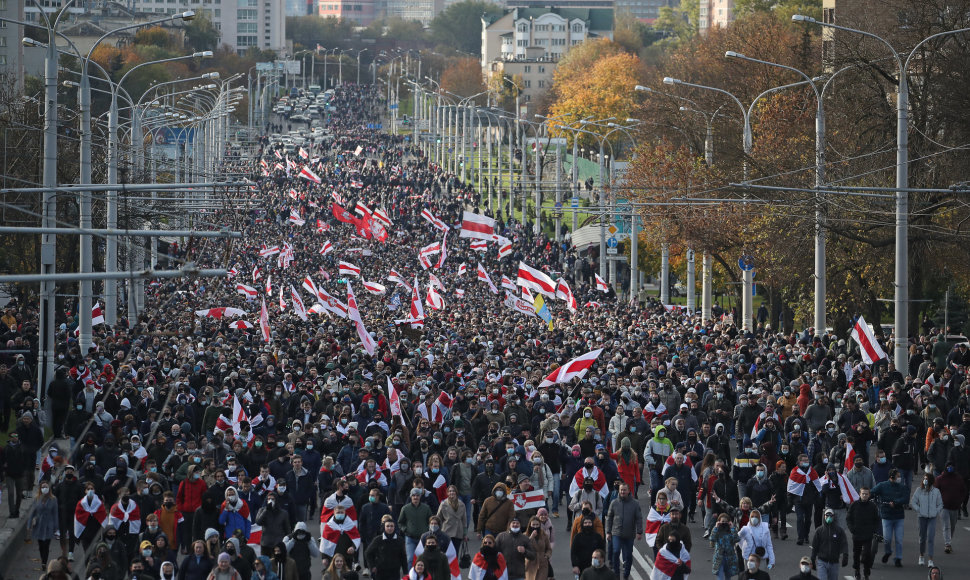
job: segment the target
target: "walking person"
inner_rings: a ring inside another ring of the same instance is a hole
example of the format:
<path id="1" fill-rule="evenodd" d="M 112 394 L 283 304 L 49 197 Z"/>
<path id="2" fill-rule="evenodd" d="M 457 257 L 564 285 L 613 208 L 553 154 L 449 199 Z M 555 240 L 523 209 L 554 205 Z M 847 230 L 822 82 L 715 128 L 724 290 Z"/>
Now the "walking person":
<path id="1" fill-rule="evenodd" d="M 936 529 L 936 519 L 943 510 L 943 503 L 940 490 L 935 487 L 932 472 L 924 473 L 920 484 L 914 492 L 909 504 L 918 516 L 919 542 L 919 549 L 920 553 L 918 561 L 919 566 L 927 565 L 931 569 L 934 565 L 933 558 Z"/>
<path id="2" fill-rule="evenodd" d="M 956 523 L 960 516 L 961 505 L 967 493 L 966 483 L 956 470 L 955 462 L 949 461 L 940 475 L 935 479 L 935 486 L 940 492 L 943 504 L 943 510 L 941 514 L 941 524 L 943 531 L 943 538 L 945 546 L 945 553 L 952 553 L 952 537 L 956 527 Z"/>
<path id="3" fill-rule="evenodd" d="M 15 431 L 9 434 L 8 442 L 2 452 L 3 466 L 3 472 L 6 483 L 6 498 L 9 509 L 9 517 L 12 519 L 20 517 L 19 510 L 22 499 L 32 473 L 35 460 L 32 454 L 21 443 L 19 434 Z"/>
<path id="4" fill-rule="evenodd" d="M 43 481 L 40 485 L 31 509 L 31 513 L 28 519 L 28 529 L 30 536 L 37 540 L 41 562 L 41 570 L 45 570 L 49 559 L 50 546 L 55 533 L 59 527 L 59 512 L 57 499 L 51 492 L 51 485 L 49 481 Z"/>
<path id="5" fill-rule="evenodd" d="M 774 566 L 775 560 L 769 522 L 763 521 L 761 512 L 755 509 L 750 512 L 748 523 L 739 530 L 740 545 L 742 553 L 742 558 L 746 560 L 753 553 L 758 555 L 761 559 L 761 565 L 770 571 Z"/>
<path id="6" fill-rule="evenodd" d="M 867 487 L 862 487 L 859 491 L 860 499 L 849 506 L 847 517 L 848 528 L 852 537 L 853 551 L 853 563 L 854 575 L 856 579 L 869 580 L 875 553 L 878 547 L 878 542 L 876 538 L 881 530 L 881 523 L 877 507 L 871 499 L 871 490 Z"/>
<path id="7" fill-rule="evenodd" d="M 639 502 L 633 498 L 630 485 L 622 482 L 619 487 L 617 500 L 611 503 L 606 518 L 606 541 L 611 547 L 611 566 L 615 574 L 623 580 L 629 579 L 632 566 L 634 541 L 641 539 L 644 526 L 642 511 Z M 620 565 L 621 555 L 623 562 L 623 570 L 621 575 Z"/>
<path id="8" fill-rule="evenodd" d="M 814 532 L 811 544 L 812 551 L 811 556 L 813 567 L 817 569 L 820 580 L 839 580 L 840 564 L 841 555 L 841 566 L 848 566 L 848 543 L 846 533 L 835 521 L 835 512 L 830 508 L 826 508 L 823 513 L 823 523 Z"/>
<path id="9" fill-rule="evenodd" d="M 909 497 L 908 490 L 898 469 L 894 468 L 890 471 L 889 480 L 877 484 L 871 491 L 872 498 L 877 500 L 879 507 L 879 515 L 882 520 L 883 538 L 885 545 L 885 551 L 881 562 L 886 563 L 895 553 L 895 567 L 902 567 L 902 552 L 905 510 Z"/>
<path id="10" fill-rule="evenodd" d="M 712 557 L 712 573 L 717 580 L 729 580 L 740 573 L 740 563 L 736 547 L 741 541 L 736 527 L 728 514 L 723 513 L 718 516 L 717 522 L 709 536 L 710 545 L 714 550 Z"/>

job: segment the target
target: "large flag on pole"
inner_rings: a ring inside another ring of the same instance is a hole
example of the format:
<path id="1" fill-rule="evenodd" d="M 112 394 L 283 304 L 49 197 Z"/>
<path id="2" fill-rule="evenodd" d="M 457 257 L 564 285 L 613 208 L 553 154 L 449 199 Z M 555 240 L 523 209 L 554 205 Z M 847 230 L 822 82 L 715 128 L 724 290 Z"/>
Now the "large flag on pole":
<path id="1" fill-rule="evenodd" d="M 860 314 L 851 332 L 851 337 L 859 344 L 863 361 L 867 364 L 873 364 L 882 359 L 886 358 L 886 354 L 878 343 L 872 331 Z"/>
<path id="2" fill-rule="evenodd" d="M 487 216 L 467 211 L 464 210 L 461 230 L 459 236 L 461 238 L 469 238 L 480 239 L 490 241 L 494 240 L 494 230 L 495 220 Z"/>
<path id="3" fill-rule="evenodd" d="M 270 335 L 269 320 L 265 302 L 265 298 L 261 298 L 261 309 L 259 322 L 264 342 L 270 342 Z"/>
<path id="4" fill-rule="evenodd" d="M 351 284 L 348 279 L 347 286 L 347 306 L 348 318 L 354 322 L 360 339 L 366 351 L 373 357 L 376 347 L 376 343 L 367 331 L 361 318 Z"/>
<path id="5" fill-rule="evenodd" d="M 544 273 L 520 261 L 518 272 L 517 284 L 535 291 L 550 297 L 555 297 L 556 291 L 556 285 L 550 277 Z"/>
<path id="6" fill-rule="evenodd" d="M 573 359 L 551 372 L 540 384 L 538 388 L 550 386 L 555 384 L 568 382 L 574 378 L 582 378 L 601 353 L 603 349 L 597 349 Z"/>

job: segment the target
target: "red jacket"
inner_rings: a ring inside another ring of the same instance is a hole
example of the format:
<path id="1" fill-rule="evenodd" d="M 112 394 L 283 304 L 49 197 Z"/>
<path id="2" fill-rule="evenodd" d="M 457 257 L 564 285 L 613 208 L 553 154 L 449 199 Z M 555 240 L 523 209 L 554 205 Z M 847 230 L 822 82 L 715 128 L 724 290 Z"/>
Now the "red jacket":
<path id="1" fill-rule="evenodd" d="M 196 480 L 188 479 L 184 480 L 179 486 L 176 498 L 176 506 L 179 511 L 183 513 L 193 513 L 201 506 L 203 494 L 207 491 L 207 485 L 201 478 Z"/>
<path id="2" fill-rule="evenodd" d="M 621 451 L 611 454 L 611 458 L 615 460 L 618 469 L 618 473 L 621 480 L 629 486 L 631 490 L 636 489 L 636 485 L 641 482 L 641 472 L 636 453 L 631 451 L 629 463 L 622 459 Z"/>

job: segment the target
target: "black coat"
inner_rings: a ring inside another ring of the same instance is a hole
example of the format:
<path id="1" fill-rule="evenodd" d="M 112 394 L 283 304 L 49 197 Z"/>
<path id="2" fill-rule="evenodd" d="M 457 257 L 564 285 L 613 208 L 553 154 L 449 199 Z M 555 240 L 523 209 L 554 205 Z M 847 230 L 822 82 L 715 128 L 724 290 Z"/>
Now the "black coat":
<path id="1" fill-rule="evenodd" d="M 18 478 L 23 476 L 27 472 L 28 468 L 32 470 L 34 463 L 34 455 L 21 444 L 13 445 L 9 443 L 3 449 L 3 457 L 4 476 Z"/>
<path id="2" fill-rule="evenodd" d="M 373 571 L 372 580 L 399 580 L 403 574 L 409 570 L 403 537 L 397 534 L 390 538 L 386 538 L 383 533 L 374 539 L 366 549 L 365 554 L 366 560 Z"/>

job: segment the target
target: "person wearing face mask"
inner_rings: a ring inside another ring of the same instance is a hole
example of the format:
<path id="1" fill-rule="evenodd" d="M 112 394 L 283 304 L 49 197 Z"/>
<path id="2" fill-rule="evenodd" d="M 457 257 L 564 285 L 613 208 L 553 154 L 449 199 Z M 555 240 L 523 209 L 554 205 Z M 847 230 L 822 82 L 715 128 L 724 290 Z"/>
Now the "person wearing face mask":
<path id="1" fill-rule="evenodd" d="M 86 551 L 100 531 L 107 518 L 107 511 L 104 503 L 95 493 L 94 484 L 88 483 L 85 487 L 85 494 L 79 502 L 75 510 L 74 525 L 74 534 L 80 542 L 84 550 Z"/>
<path id="2" fill-rule="evenodd" d="M 667 458 L 673 453 L 674 449 L 673 442 L 667 438 L 667 428 L 662 425 L 658 425 L 655 429 L 653 437 L 649 440 L 643 453 L 645 463 L 650 472 L 651 484 L 651 492 L 656 493 L 662 485 L 663 480 L 661 475 L 661 471 L 666 463 Z"/>
<path id="3" fill-rule="evenodd" d="M 885 544 L 885 551 L 881 561 L 885 564 L 895 552 L 895 566 L 902 567 L 902 550 L 905 510 L 908 504 L 909 496 L 908 490 L 898 469 L 894 468 L 890 472 L 889 480 L 877 484 L 871 491 L 871 496 L 878 502 L 880 519 L 882 519 L 883 536 Z M 895 537 L 895 547 L 892 541 Z"/>
<path id="4" fill-rule="evenodd" d="M 234 530 L 239 529 L 243 530 L 245 537 L 248 537 L 251 529 L 250 512 L 248 504 L 238 496 L 238 490 L 234 487 L 230 486 L 226 490 L 224 494 L 225 499 L 220 507 L 219 523 L 224 530 L 225 536 L 227 538 L 231 537 Z"/>
<path id="5" fill-rule="evenodd" d="M 820 496 L 822 484 L 816 470 L 812 468 L 807 454 L 799 454 L 796 465 L 789 475 L 787 490 L 794 506 L 796 515 L 797 545 L 802 545 L 807 542 L 815 504 Z"/>
<path id="6" fill-rule="evenodd" d="M 58 530 L 59 520 L 58 499 L 51 493 L 51 485 L 49 481 L 42 481 L 39 486 L 37 494 L 31 507 L 31 511 L 28 517 L 28 536 L 37 539 L 42 569 L 46 569 L 49 556 L 50 547 L 54 534 Z"/>
<path id="7" fill-rule="evenodd" d="M 729 515 L 723 513 L 718 516 L 717 522 L 710 531 L 709 539 L 710 545 L 713 549 L 712 560 L 712 574 L 719 580 L 729 580 L 739 573 L 740 569 L 738 554 L 736 548 L 740 541 L 736 526 L 731 520 Z"/>
<path id="8" fill-rule="evenodd" d="M 574 423 L 574 430 L 578 439 L 583 440 L 588 438 L 588 428 L 592 428 L 594 433 L 599 426 L 599 424 L 595 417 L 593 409 L 591 406 L 586 406 L 578 416 Z"/>
<path id="9" fill-rule="evenodd" d="M 424 490 L 415 487 L 410 493 L 410 502 L 402 508 L 398 517 L 398 525 L 401 532 L 405 537 L 405 541 L 408 557 L 408 561 L 412 561 L 416 549 L 420 541 L 421 536 L 429 530 L 429 520 L 433 513 L 428 504 L 422 501 Z M 483 507 L 482 514 L 486 513 L 487 508 Z"/>
<path id="10" fill-rule="evenodd" d="M 653 570 L 651 574 L 651 580 L 681 580 L 689 576 L 691 569 L 691 559 L 689 551 L 680 538 L 678 534 L 672 532 L 667 534 L 665 543 L 658 551 L 655 558 Z"/>
<path id="11" fill-rule="evenodd" d="M 739 497 L 744 497 L 748 495 L 748 483 L 756 476 L 756 466 L 759 464 L 761 457 L 757 450 L 757 446 L 746 434 L 743 438 L 743 447 L 741 452 L 735 457 L 732 469 L 732 478 L 737 484 Z"/>
<path id="12" fill-rule="evenodd" d="M 332 515 L 321 527 L 321 551 L 324 557 L 331 559 L 338 555 L 343 556 L 351 568 L 357 561 L 357 555 L 361 545 L 359 533 L 357 529 L 357 523 L 342 506 L 337 506 Z"/>
<path id="13" fill-rule="evenodd" d="M 809 557 L 805 556 L 801 558 L 799 565 L 799 573 L 790 577 L 789 580 L 819 580 L 816 576 L 812 574 L 812 569 L 811 560 Z"/>
<path id="14" fill-rule="evenodd" d="M 277 491 L 268 492 L 265 505 L 260 508 L 256 515 L 255 523 L 263 528 L 260 543 L 260 549 L 263 556 L 271 555 L 275 546 L 285 537 L 293 524 L 290 520 L 289 513 L 279 505 Z"/>
<path id="15" fill-rule="evenodd" d="M 909 504 L 918 516 L 919 532 L 919 545 L 920 555 L 917 563 L 921 566 L 925 564 L 930 567 L 934 566 L 933 559 L 936 529 L 936 521 L 943 509 L 943 502 L 940 490 L 935 487 L 933 475 L 927 471 L 922 477 L 920 486 L 915 490 Z"/>
<path id="16" fill-rule="evenodd" d="M 508 530 L 501 533 L 496 537 L 496 548 L 505 556 L 509 580 L 525 580 L 526 568 L 526 560 L 534 560 L 536 556 L 535 544 L 530 536 L 523 531 L 521 522 L 516 516 L 509 521 Z"/>
<path id="17" fill-rule="evenodd" d="M 761 557 L 761 564 L 769 570 L 775 565 L 775 558 L 769 525 L 762 517 L 762 511 L 755 509 L 750 512 L 747 524 L 742 527 L 739 532 L 740 544 L 743 559 L 747 560 L 750 555 L 755 554 Z"/>
<path id="18" fill-rule="evenodd" d="M 713 450 L 717 458 L 729 465 L 733 464 L 730 442 L 730 437 L 726 432 L 724 423 L 717 423 L 712 434 L 707 439 L 705 445 L 707 449 Z"/>
<path id="19" fill-rule="evenodd" d="M 950 452 L 954 447 L 953 437 L 951 435 L 948 428 L 944 426 L 940 426 L 939 430 L 934 440 L 930 443 L 926 453 L 926 460 L 932 467 L 934 477 L 941 474 L 945 465 Z"/>
<path id="20" fill-rule="evenodd" d="M 745 566 L 738 576 L 738 580 L 770 580 L 770 576 L 765 570 L 761 569 L 761 559 L 757 554 L 752 554 L 745 562 Z"/>
<path id="21" fill-rule="evenodd" d="M 483 501 L 476 526 L 476 530 L 480 538 L 489 534 L 493 535 L 500 530 L 508 529 L 509 523 L 515 516 L 515 507 L 513 502 L 509 497 L 509 490 L 504 483 L 498 482 L 493 486 L 491 496 Z"/>
<path id="22" fill-rule="evenodd" d="M 957 470 L 957 466 L 954 461 L 948 460 L 943 471 L 935 480 L 935 486 L 940 492 L 942 498 L 943 508 L 941 515 L 941 524 L 943 531 L 943 537 L 945 545 L 945 553 L 951 553 L 952 549 L 951 542 L 956 526 L 956 522 L 960 517 L 961 506 L 967 495 L 968 489 L 964 479 Z M 956 437 L 963 437 L 961 434 Z"/>
<path id="23" fill-rule="evenodd" d="M 823 523 L 814 532 L 811 543 L 811 559 L 813 568 L 818 570 L 820 580 L 840 580 L 840 559 L 842 568 L 848 565 L 848 542 L 845 530 L 837 524 L 834 511 L 830 509 L 826 509 L 823 514 Z"/>

